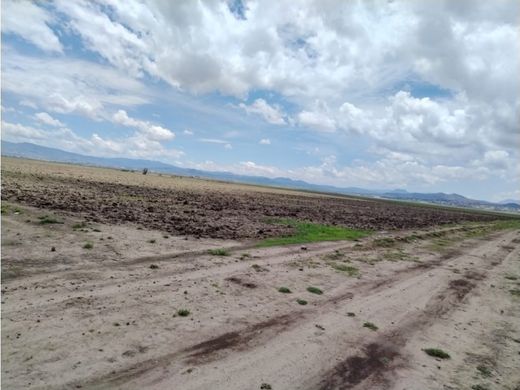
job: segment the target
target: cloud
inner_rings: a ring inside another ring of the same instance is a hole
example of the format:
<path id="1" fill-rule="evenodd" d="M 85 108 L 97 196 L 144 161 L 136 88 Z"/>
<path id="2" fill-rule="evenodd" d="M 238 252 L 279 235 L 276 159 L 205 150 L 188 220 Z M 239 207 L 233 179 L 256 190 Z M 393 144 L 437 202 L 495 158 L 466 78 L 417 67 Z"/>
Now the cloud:
<path id="1" fill-rule="evenodd" d="M 266 138 L 265 139 L 261 139 L 259 142 L 260 145 L 270 145 L 271 143 L 270 139 Z"/>
<path id="2" fill-rule="evenodd" d="M 219 139 L 205 138 L 199 138 L 198 141 L 205 143 L 223 144 L 227 144 L 227 141 Z"/>
<path id="3" fill-rule="evenodd" d="M 251 105 L 247 105 L 243 103 L 241 103 L 238 105 L 248 113 L 252 113 L 257 114 L 261 116 L 268 122 L 275 125 L 283 125 L 287 123 L 284 118 L 285 114 L 281 110 L 280 106 L 272 106 L 267 103 L 264 99 L 256 99 Z"/>
<path id="4" fill-rule="evenodd" d="M 334 132 L 336 129 L 336 124 L 335 120 L 323 113 L 318 112 L 302 111 L 297 116 L 298 123 L 309 128 L 314 129 L 319 131 L 330 132 Z"/>
<path id="5" fill-rule="evenodd" d="M 55 23 L 55 19 L 48 11 L 31 1 L 26 1 L 4 0 L 1 6 L 3 16 L 1 26 L 2 33 L 9 33 L 16 34 L 45 52 L 63 52 L 63 48 L 57 36 L 49 25 Z"/>
<path id="6" fill-rule="evenodd" d="M 18 124 L 2 121 L 2 127 L 1 125 L 2 134 L 2 138 L 19 139 L 27 139 L 32 140 L 45 139 L 47 135 L 45 132 L 40 129 L 29 126 L 25 126 L 21 124 Z"/>
<path id="7" fill-rule="evenodd" d="M 65 127 L 65 125 L 60 121 L 52 117 L 52 116 L 45 112 L 40 112 L 35 114 L 35 118 L 40 122 L 50 126 L 59 127 Z"/>
<path id="8" fill-rule="evenodd" d="M 136 128 L 150 139 L 156 141 L 165 141 L 173 139 L 176 135 L 170 130 L 157 125 L 151 124 L 150 122 L 139 120 L 129 117 L 125 110 L 118 110 L 112 117 L 113 122 L 124 126 Z"/>
<path id="9" fill-rule="evenodd" d="M 184 135 L 190 136 L 194 135 L 194 132 L 193 131 L 189 129 L 185 129 L 183 132 Z"/>
<path id="10" fill-rule="evenodd" d="M 62 114 L 76 113 L 94 120 L 101 120 L 106 114 L 110 107 L 117 106 L 130 107 L 150 102 L 150 94 L 144 84 L 129 77 L 111 67 L 83 60 L 64 58 L 43 58 L 23 55 L 8 47 L 3 47 L 2 60 L 2 91 L 11 93 L 22 98 L 26 105 L 35 108 L 43 108 L 50 112 L 56 112 Z"/>

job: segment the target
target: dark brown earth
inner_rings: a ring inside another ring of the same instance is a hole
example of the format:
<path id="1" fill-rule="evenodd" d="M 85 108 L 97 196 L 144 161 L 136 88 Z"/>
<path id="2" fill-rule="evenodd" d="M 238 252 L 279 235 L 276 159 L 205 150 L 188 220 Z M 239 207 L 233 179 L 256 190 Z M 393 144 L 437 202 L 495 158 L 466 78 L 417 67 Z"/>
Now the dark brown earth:
<path id="1" fill-rule="evenodd" d="M 328 196 L 313 196 L 292 191 L 273 193 L 255 191 L 254 189 L 234 192 L 220 190 L 174 188 L 170 189 L 96 181 L 85 179 L 42 174 L 37 175 L 4 171 L 2 177 L 2 199 L 46 209 L 66 211 L 81 215 L 88 221 L 119 224 L 127 221 L 149 229 L 158 229 L 177 235 L 188 235 L 200 237 L 239 239 L 272 237 L 290 232 L 290 226 L 268 224 L 268 218 L 290 218 L 360 229 L 386 230 L 423 228 L 431 226 L 469 221 L 488 221 L 502 218 L 497 215 L 403 204 L 395 202 Z"/>

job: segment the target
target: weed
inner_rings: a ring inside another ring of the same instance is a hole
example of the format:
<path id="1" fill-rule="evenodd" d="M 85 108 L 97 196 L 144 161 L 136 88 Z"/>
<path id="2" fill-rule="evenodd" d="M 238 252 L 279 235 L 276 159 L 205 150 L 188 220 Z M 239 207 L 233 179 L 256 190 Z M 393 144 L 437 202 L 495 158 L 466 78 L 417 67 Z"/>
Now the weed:
<path id="1" fill-rule="evenodd" d="M 297 299 L 297 303 L 301 305 L 306 305 L 309 303 L 305 300 L 301 299 Z"/>
<path id="2" fill-rule="evenodd" d="M 86 242 L 83 246 L 84 249 L 92 249 L 94 246 L 92 242 Z"/>
<path id="3" fill-rule="evenodd" d="M 177 312 L 178 315 L 182 317 L 185 317 L 189 316 L 190 312 L 189 310 L 185 309 L 179 309 Z"/>
<path id="4" fill-rule="evenodd" d="M 434 348 L 427 348 L 422 350 L 430 356 L 442 359 L 449 359 L 451 358 L 449 354 L 446 352 L 440 349 Z"/>
<path id="5" fill-rule="evenodd" d="M 320 295 L 323 294 L 323 291 L 320 289 L 319 288 L 310 286 L 310 287 L 307 288 L 307 291 L 311 293 Z"/>
<path id="6" fill-rule="evenodd" d="M 216 249 L 212 249 L 208 250 L 208 253 L 215 256 L 229 256 L 230 254 L 228 250 L 223 248 L 218 248 Z"/>
<path id="7" fill-rule="evenodd" d="M 155 264 L 152 264 L 148 267 L 151 269 L 159 269 L 159 266 Z"/>
<path id="8" fill-rule="evenodd" d="M 96 228 L 95 228 L 91 231 L 96 232 L 101 232 L 101 230 Z"/>
<path id="9" fill-rule="evenodd" d="M 512 275 L 509 275 L 505 276 L 505 279 L 512 280 L 516 280 L 519 278 L 516 276 Z"/>
<path id="10" fill-rule="evenodd" d="M 1 205 L 1 213 L 2 215 L 7 214 L 9 210 L 9 206 L 7 205 L 3 205 L 5 204 Z"/>
<path id="11" fill-rule="evenodd" d="M 478 367 L 477 365 L 477 369 L 483 377 L 490 377 L 492 376 L 492 372 L 488 367 L 483 365 L 479 365 Z"/>
<path id="12" fill-rule="evenodd" d="M 349 276 L 354 276 L 358 274 L 359 272 L 358 268 L 351 266 L 339 263 L 331 263 L 330 265 L 335 269 L 339 271 L 348 273 Z"/>
<path id="13" fill-rule="evenodd" d="M 347 315 L 349 317 L 355 317 L 356 315 L 356 314 L 352 312 L 348 312 Z"/>
<path id="14" fill-rule="evenodd" d="M 484 385 L 476 384 L 471 387 L 472 390 L 489 390 L 489 388 L 488 387 Z"/>
<path id="15" fill-rule="evenodd" d="M 289 288 L 285 287 L 281 287 L 277 290 L 281 293 L 291 293 L 291 290 Z"/>
<path id="16" fill-rule="evenodd" d="M 374 323 L 370 322 L 364 322 L 363 327 L 367 328 L 373 331 L 377 331 L 378 329 L 378 328 Z"/>
<path id="17" fill-rule="evenodd" d="M 251 256 L 249 253 L 243 253 L 242 255 L 241 253 L 240 260 L 245 260 L 252 257 Z"/>
<path id="18" fill-rule="evenodd" d="M 280 219 L 268 221 L 269 223 L 287 225 L 294 229 L 294 234 L 289 236 L 269 238 L 262 241 L 257 246 L 264 247 L 282 245 L 299 244 L 312 242 L 346 240 L 353 240 L 367 236 L 371 232 L 364 230 L 358 230 L 337 226 L 324 225 L 308 222 L 297 221 L 292 219 Z"/>
<path id="19" fill-rule="evenodd" d="M 82 223 L 77 223 L 72 226 L 72 228 L 76 230 L 77 229 L 82 229 L 88 226 L 87 225 L 85 222 L 80 222 Z"/>
<path id="20" fill-rule="evenodd" d="M 333 253 L 327 254 L 324 257 L 325 260 L 330 260 L 335 261 L 343 259 L 345 255 L 341 251 L 337 250 L 336 249 Z"/>
<path id="21" fill-rule="evenodd" d="M 373 242 L 374 245 L 378 247 L 383 247 L 387 248 L 392 247 L 396 245 L 396 240 L 392 238 L 382 238 L 380 239 L 375 239 Z"/>
<path id="22" fill-rule="evenodd" d="M 40 224 L 42 225 L 47 224 L 59 224 L 63 223 L 52 217 L 50 217 L 46 215 L 45 215 L 38 218 L 40 220 L 39 223 Z"/>
<path id="23" fill-rule="evenodd" d="M 147 242 L 153 244 L 156 243 L 156 240 L 154 239 L 152 239 Z"/>
<path id="24" fill-rule="evenodd" d="M 272 390 L 272 386 L 270 384 L 266 383 L 262 383 L 260 387 L 260 389 L 265 390 Z"/>
<path id="25" fill-rule="evenodd" d="M 520 289 L 514 289 L 510 290 L 510 293 L 514 296 L 520 297 Z"/>

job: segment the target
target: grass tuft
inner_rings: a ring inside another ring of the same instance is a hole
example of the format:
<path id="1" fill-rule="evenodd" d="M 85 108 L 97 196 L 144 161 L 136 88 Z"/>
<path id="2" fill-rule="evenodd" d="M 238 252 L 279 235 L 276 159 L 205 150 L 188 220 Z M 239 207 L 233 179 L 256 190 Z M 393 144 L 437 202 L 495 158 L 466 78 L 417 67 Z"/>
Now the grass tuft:
<path id="1" fill-rule="evenodd" d="M 311 293 L 320 295 L 323 294 L 323 291 L 320 289 L 316 287 L 311 286 L 307 288 L 307 291 Z"/>
<path id="2" fill-rule="evenodd" d="M 520 289 L 513 289 L 508 291 L 510 292 L 513 296 L 515 296 L 520 297 Z"/>
<path id="3" fill-rule="evenodd" d="M 281 287 L 277 290 L 281 293 L 291 293 L 291 290 L 289 288 L 285 287 Z"/>
<path id="4" fill-rule="evenodd" d="M 488 367 L 483 365 L 479 365 L 478 367 L 477 365 L 477 369 L 482 376 L 487 378 L 492 376 L 492 372 Z"/>
<path id="5" fill-rule="evenodd" d="M 94 246 L 92 242 L 86 242 L 83 246 L 84 249 L 92 249 Z"/>
<path id="6" fill-rule="evenodd" d="M 449 359 L 451 358 L 449 354 L 446 352 L 440 349 L 434 348 L 427 348 L 422 350 L 430 356 L 442 359 Z"/>
<path id="7" fill-rule="evenodd" d="M 287 225 L 293 228 L 295 232 L 289 236 L 268 238 L 258 243 L 258 247 L 265 247 L 282 245 L 299 244 L 324 241 L 353 240 L 364 237 L 370 234 L 370 231 L 352 229 L 339 226 L 324 225 L 315 223 L 298 221 L 291 219 L 277 219 L 279 220 L 269 221 L 270 223 Z"/>
<path id="8" fill-rule="evenodd" d="M 228 256 L 230 255 L 229 251 L 223 248 L 219 248 L 215 249 L 212 249 L 208 250 L 208 253 L 212 255 L 219 256 Z"/>
<path id="9" fill-rule="evenodd" d="M 363 325 L 363 327 L 367 328 L 373 331 L 377 331 L 378 329 L 378 328 L 374 323 L 370 322 L 365 322 Z"/>
<path id="10" fill-rule="evenodd" d="M 60 224 L 64 222 L 59 221 L 56 219 L 55 218 L 45 215 L 38 218 L 40 220 L 39 223 L 40 224 L 42 225 L 47 224 Z"/>
<path id="11" fill-rule="evenodd" d="M 306 305 L 309 303 L 306 300 L 302 299 L 297 299 L 297 303 L 300 305 Z"/>
<path id="12" fill-rule="evenodd" d="M 185 309 L 179 309 L 177 312 L 178 315 L 182 317 L 185 317 L 189 316 L 190 312 L 189 310 Z"/>
<path id="13" fill-rule="evenodd" d="M 330 263 L 331 267 L 337 270 L 342 272 L 346 272 L 349 276 L 354 276 L 358 275 L 359 271 L 359 269 L 355 267 L 344 264 L 338 263 Z"/>

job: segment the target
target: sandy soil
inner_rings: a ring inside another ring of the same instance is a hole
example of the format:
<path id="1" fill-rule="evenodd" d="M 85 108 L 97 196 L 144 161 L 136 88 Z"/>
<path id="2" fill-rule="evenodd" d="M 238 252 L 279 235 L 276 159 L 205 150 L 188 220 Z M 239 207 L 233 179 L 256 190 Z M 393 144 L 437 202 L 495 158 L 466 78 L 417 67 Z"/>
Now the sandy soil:
<path id="1" fill-rule="evenodd" d="M 2 216 L 2 387 L 8 389 L 145 389 L 403 389 L 469 389 L 477 384 L 492 389 L 517 389 L 520 384 L 520 298 L 510 292 L 520 289 L 520 231 L 485 231 L 486 223 L 377 234 L 360 241 L 309 244 L 301 246 L 256 249 L 250 242 L 178 237 L 128 224 L 84 223 L 83 217 L 10 203 L 9 212 Z M 425 354 L 423 348 L 443 348 L 452 358 L 441 361 Z M 229 247 L 229 256 L 208 255 L 207 249 Z M 45 214 L 61 223 L 40 225 L 39 218 Z M 324 293 L 319 296 L 306 291 L 309 286 L 319 287 Z M 185 318 L 177 314 L 179 308 L 191 311 Z M 374 331 L 362 325 L 371 322 L 379 328 Z M 292 293 L 278 293 L 279 287 L 288 287 Z M 307 300 L 308 305 L 299 305 L 297 299 Z"/>

